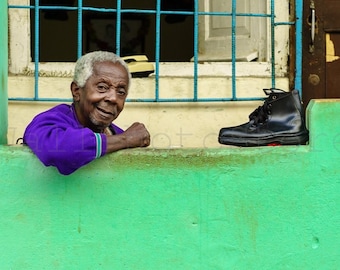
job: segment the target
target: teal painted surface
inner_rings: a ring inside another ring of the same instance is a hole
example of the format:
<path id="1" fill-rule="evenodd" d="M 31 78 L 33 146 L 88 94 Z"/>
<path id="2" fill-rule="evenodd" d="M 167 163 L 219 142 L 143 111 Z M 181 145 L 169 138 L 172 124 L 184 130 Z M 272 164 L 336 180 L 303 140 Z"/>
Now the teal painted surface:
<path id="1" fill-rule="evenodd" d="M 0 1 L 0 123 L 1 121 L 0 130 L 0 144 L 7 144 L 8 115 L 8 96 L 7 92 L 8 62 L 8 30 L 7 11 L 8 13 L 7 6 L 7 1 Z"/>
<path id="2" fill-rule="evenodd" d="M 25 146 L 1 146 L 0 233 L 0 259 L 1 269 L 206 269 L 339 269 L 340 263 L 340 145 L 339 126 L 340 102 L 312 101 L 308 108 L 309 112 L 308 118 L 312 143 L 308 146 L 298 146 L 243 148 L 156 150 L 148 149 L 121 151 L 98 160 L 69 176 L 60 176 L 54 168 L 45 168 Z"/>

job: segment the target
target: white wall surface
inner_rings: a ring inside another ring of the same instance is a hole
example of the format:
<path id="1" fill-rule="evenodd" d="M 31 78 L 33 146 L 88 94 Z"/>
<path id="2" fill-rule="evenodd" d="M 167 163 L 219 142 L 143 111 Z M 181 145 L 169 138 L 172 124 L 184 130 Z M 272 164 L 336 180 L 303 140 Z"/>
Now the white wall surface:
<path id="1" fill-rule="evenodd" d="M 136 121 L 144 123 L 151 133 L 151 148 L 166 148 L 191 147 L 205 148 L 226 147 L 219 144 L 217 140 L 219 129 L 223 127 L 239 125 L 248 121 L 248 115 L 262 103 L 262 101 L 240 101 L 236 102 L 159 103 L 145 103 L 127 102 L 123 111 L 115 123 L 124 129 Z M 22 136 L 27 125 L 35 115 L 58 104 L 54 102 L 35 102 L 9 101 L 9 120 L 8 143 L 15 144 L 16 140 Z M 40 97 L 71 98 L 70 87 L 71 77 L 41 77 L 39 81 Z M 209 97 L 219 96 L 223 93 L 230 97 L 231 87 L 231 79 L 224 77 L 204 77 L 199 80 L 198 86 L 200 97 Z M 161 78 L 160 83 L 162 97 L 186 97 L 191 95 L 193 82 L 188 78 Z M 271 87 L 271 78 L 242 77 L 237 80 L 237 90 L 240 96 L 264 96 L 262 89 Z M 34 78 L 26 76 L 10 76 L 8 81 L 9 91 L 9 97 L 21 96 L 32 97 L 34 90 Z M 149 97 L 153 95 L 154 89 L 154 81 L 151 77 L 144 79 L 134 79 L 129 94 L 129 98 L 138 97 Z M 278 78 L 276 87 L 281 89 L 288 90 L 288 78 Z"/>

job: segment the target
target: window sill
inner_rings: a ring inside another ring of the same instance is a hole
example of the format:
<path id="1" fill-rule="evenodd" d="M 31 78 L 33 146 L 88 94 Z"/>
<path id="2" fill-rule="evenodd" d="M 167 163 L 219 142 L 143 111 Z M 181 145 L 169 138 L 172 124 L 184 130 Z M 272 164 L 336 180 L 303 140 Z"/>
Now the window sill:
<path id="1" fill-rule="evenodd" d="M 271 70 L 272 68 L 270 63 L 266 62 L 236 62 L 235 67 L 235 75 L 238 77 L 268 77 L 272 76 Z M 195 65 L 191 62 L 163 62 L 159 64 L 158 76 L 163 77 L 193 77 L 195 72 Z M 233 73 L 233 67 L 231 62 L 204 62 L 197 65 L 197 76 L 202 77 L 232 77 Z M 72 77 L 74 69 L 75 63 L 57 63 L 52 62 L 48 63 L 39 63 L 39 76 L 44 77 Z M 30 63 L 19 75 L 34 76 L 34 72 L 35 68 L 34 63 Z M 276 77 L 284 77 L 288 74 L 286 68 L 281 66 L 276 66 Z"/>

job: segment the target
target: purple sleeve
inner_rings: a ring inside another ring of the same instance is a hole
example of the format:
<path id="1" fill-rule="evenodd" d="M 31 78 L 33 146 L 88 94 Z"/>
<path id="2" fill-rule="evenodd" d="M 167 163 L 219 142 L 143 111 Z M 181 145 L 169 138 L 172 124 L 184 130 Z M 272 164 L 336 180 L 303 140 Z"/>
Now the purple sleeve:
<path id="1" fill-rule="evenodd" d="M 72 126 L 72 123 L 67 123 L 64 119 L 64 122 L 56 116 L 54 118 L 49 115 L 48 118 L 41 116 L 35 118 L 27 127 L 24 136 L 24 141 L 33 151 L 45 166 L 55 166 L 61 174 L 67 175 L 95 159 L 98 158 L 106 153 L 107 139 L 104 134 L 96 133 L 87 128 L 81 128 Z"/>
<path id="2" fill-rule="evenodd" d="M 115 134 L 121 134 L 125 131 L 123 130 L 114 124 L 111 124 L 112 129 L 115 131 Z"/>

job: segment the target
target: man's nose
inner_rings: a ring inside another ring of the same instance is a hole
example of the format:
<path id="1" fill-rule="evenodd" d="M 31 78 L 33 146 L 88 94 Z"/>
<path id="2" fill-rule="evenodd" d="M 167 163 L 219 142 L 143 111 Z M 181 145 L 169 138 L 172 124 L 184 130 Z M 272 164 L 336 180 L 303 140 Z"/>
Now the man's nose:
<path id="1" fill-rule="evenodd" d="M 108 90 L 105 98 L 105 100 L 112 102 L 116 102 L 117 98 L 117 96 L 116 89 L 114 88 L 110 88 L 109 92 Z"/>

